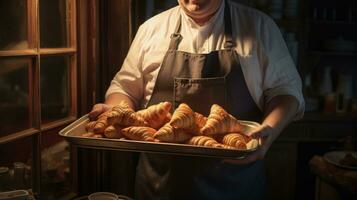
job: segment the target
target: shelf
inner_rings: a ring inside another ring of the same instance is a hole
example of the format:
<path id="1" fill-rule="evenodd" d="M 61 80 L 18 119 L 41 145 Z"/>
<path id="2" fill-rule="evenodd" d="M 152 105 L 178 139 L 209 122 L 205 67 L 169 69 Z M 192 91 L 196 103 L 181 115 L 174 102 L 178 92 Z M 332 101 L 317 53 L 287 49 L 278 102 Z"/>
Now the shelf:
<path id="1" fill-rule="evenodd" d="M 310 112 L 305 112 L 303 119 L 300 121 L 305 122 L 340 122 L 345 123 L 343 122 L 349 123 L 353 122 L 353 123 L 357 122 L 357 114 L 347 113 L 342 114 L 336 113 L 328 113 Z"/>
<path id="2" fill-rule="evenodd" d="M 313 24 L 318 24 L 333 25 L 357 25 L 357 22 L 341 21 L 324 20 L 323 20 L 311 20 L 310 22 Z"/>
<path id="3" fill-rule="evenodd" d="M 299 28 L 301 23 L 298 19 L 281 19 L 277 20 L 274 20 L 279 27 L 281 27 L 289 29 L 294 29 L 296 31 L 298 30 L 298 26 Z"/>
<path id="4" fill-rule="evenodd" d="M 333 56 L 357 56 L 357 52 L 350 52 L 346 51 L 348 52 L 334 51 L 321 51 L 317 50 L 315 51 L 307 51 L 307 54 L 310 55 L 316 55 Z"/>
<path id="5" fill-rule="evenodd" d="M 279 25 L 296 25 L 300 24 L 300 21 L 297 19 L 278 19 L 274 21 Z"/>

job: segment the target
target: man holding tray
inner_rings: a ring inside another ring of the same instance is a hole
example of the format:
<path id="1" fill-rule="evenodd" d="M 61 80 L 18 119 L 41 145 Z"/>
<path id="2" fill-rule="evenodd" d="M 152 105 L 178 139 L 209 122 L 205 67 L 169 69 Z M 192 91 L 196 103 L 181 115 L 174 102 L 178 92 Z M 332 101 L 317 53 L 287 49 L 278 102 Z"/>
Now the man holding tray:
<path id="1" fill-rule="evenodd" d="M 105 104 L 96 104 L 89 115 L 94 118 L 124 100 L 134 109 L 140 109 L 164 101 L 170 101 L 176 106 L 184 101 L 195 111 L 207 115 L 212 104 L 219 104 L 238 119 L 258 122 L 262 125 L 250 134 L 256 138 L 261 138 L 262 144 L 259 149 L 244 159 L 230 160 L 151 154 L 142 153 L 137 170 L 136 185 L 136 199 L 264 199 L 265 186 L 263 160 L 268 149 L 287 124 L 302 117 L 304 109 L 304 102 L 301 90 L 301 81 L 278 28 L 269 17 L 258 11 L 228 0 L 178 0 L 179 5 L 153 17 L 140 26 L 121 69 L 114 78 L 107 92 Z"/>

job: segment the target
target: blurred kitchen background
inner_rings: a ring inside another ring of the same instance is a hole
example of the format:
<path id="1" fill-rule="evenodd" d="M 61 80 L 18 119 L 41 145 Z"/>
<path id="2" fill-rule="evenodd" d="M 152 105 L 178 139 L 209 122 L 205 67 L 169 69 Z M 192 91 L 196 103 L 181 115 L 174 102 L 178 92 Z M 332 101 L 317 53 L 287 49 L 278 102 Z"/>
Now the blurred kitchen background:
<path id="1" fill-rule="evenodd" d="M 112 78 L 120 68 L 137 29 L 148 18 L 178 4 L 175 0 L 0 0 L 0 192 L 15 190 L 24 190 L 37 199 L 74 199 L 98 191 L 108 191 L 133 197 L 135 169 L 138 154 L 100 149 L 91 149 L 69 144 L 57 133 L 70 123 L 89 112 L 94 104 L 103 101 L 104 94 Z M 343 150 L 356 150 L 357 132 L 357 1 L 349 0 L 243 0 L 239 2 L 258 9 L 272 17 L 279 27 L 303 81 L 306 106 L 306 112 L 303 119 L 290 125 L 272 146 L 266 159 L 268 199 L 341 199 L 350 192 L 354 185 L 332 183 L 313 167 L 311 160 L 314 156 L 321 156 L 330 151 Z M 345 183 L 351 180 L 356 181 L 355 175 L 353 180 L 347 177 Z"/>

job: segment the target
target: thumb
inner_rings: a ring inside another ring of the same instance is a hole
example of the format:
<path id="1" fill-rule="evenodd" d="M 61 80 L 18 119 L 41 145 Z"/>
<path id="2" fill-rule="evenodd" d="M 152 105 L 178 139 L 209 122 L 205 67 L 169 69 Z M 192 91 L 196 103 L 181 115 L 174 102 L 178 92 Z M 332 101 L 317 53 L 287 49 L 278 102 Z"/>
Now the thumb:
<path id="1" fill-rule="evenodd" d="M 258 128 L 254 130 L 249 133 L 248 132 L 248 136 L 255 138 L 260 138 L 269 136 L 270 130 L 271 128 L 268 126 L 262 126 L 258 127 Z"/>
<path id="2" fill-rule="evenodd" d="M 100 103 L 102 104 L 95 104 L 89 114 L 89 118 L 92 120 L 96 119 L 99 115 L 105 112 L 111 108 L 109 105 L 104 104 Z"/>

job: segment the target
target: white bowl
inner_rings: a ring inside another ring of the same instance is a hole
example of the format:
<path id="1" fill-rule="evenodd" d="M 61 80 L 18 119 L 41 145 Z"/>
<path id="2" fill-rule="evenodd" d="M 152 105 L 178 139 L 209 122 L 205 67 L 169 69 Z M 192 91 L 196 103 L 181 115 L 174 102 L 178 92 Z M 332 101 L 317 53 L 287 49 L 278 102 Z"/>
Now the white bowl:
<path id="1" fill-rule="evenodd" d="M 88 200 L 119 200 L 118 196 L 116 194 L 108 192 L 95 192 L 97 193 L 93 193 L 88 196 Z"/>

